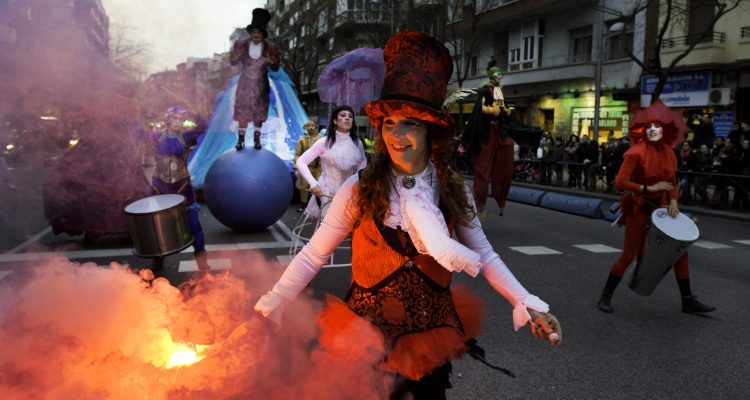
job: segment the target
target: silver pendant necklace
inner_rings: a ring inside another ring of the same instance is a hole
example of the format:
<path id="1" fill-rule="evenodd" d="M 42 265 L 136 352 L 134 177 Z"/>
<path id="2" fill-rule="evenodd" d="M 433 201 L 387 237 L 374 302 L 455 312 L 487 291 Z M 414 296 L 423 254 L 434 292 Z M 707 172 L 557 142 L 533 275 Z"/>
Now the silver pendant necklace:
<path id="1" fill-rule="evenodd" d="M 404 176 L 401 181 L 402 185 L 407 189 L 411 189 L 415 186 L 416 182 L 415 178 L 411 176 Z"/>

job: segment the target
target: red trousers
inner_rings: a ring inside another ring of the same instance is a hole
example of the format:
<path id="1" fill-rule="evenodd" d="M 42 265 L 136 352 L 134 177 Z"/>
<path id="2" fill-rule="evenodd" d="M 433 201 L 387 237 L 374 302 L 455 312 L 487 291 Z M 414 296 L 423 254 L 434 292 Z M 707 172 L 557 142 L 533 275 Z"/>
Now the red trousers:
<path id="1" fill-rule="evenodd" d="M 505 207 L 506 198 L 509 191 L 513 176 L 514 168 L 514 141 L 510 138 L 504 139 L 493 129 L 488 142 L 481 145 L 480 151 L 474 162 L 474 179 L 473 192 L 478 212 L 483 212 L 487 200 L 488 192 L 488 187 L 491 180 L 492 194 L 500 208 Z"/>
<path id="2" fill-rule="evenodd" d="M 622 277 L 633 259 L 640 256 L 640 252 L 643 246 L 648 226 L 650 222 L 650 213 L 638 211 L 628 214 L 625 223 L 625 236 L 623 250 L 619 258 L 615 261 L 610 270 L 611 274 Z M 688 256 L 687 250 L 674 264 L 674 272 L 677 279 L 689 279 Z"/>

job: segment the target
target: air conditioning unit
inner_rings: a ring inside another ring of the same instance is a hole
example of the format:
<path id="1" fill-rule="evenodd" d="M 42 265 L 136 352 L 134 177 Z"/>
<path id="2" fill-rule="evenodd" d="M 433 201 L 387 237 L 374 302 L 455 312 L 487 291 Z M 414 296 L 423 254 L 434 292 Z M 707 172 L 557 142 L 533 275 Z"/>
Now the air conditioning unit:
<path id="1" fill-rule="evenodd" d="M 709 94 L 709 105 L 728 105 L 732 103 L 731 92 L 731 88 L 711 88 Z"/>

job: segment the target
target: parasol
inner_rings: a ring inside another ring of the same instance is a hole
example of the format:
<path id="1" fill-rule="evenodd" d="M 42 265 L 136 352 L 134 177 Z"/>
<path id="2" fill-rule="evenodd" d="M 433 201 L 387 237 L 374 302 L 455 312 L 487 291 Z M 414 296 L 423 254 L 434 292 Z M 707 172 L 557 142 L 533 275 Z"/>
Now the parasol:
<path id="1" fill-rule="evenodd" d="M 351 106 L 355 113 L 359 112 L 364 104 L 370 101 L 377 100 L 380 96 L 386 68 L 384 62 L 382 49 L 364 48 L 357 48 L 333 60 L 321 73 L 317 82 L 318 91 L 321 101 L 341 105 L 345 104 Z"/>

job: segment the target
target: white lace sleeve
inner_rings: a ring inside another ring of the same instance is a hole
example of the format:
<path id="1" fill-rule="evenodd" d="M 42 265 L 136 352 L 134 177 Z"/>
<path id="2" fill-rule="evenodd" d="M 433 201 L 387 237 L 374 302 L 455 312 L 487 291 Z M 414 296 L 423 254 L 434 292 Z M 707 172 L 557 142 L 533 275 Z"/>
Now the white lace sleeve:
<path id="1" fill-rule="evenodd" d="M 308 165 L 325 152 L 326 137 L 321 137 L 306 151 L 300 156 L 295 164 L 301 176 L 307 181 L 311 188 L 318 186 L 318 182 L 314 177 L 309 169 Z"/>
<path id="2" fill-rule="evenodd" d="M 359 178 L 355 175 L 344 183 L 334 197 L 329 210 L 321 224 L 310 240 L 294 258 L 272 290 L 262 296 L 255 306 L 256 310 L 267 317 L 285 302 L 293 300 L 312 280 L 326 262 L 335 249 L 346 237 L 352 229 L 358 216 L 354 206 L 350 201 L 354 186 Z"/>
<path id="3" fill-rule="evenodd" d="M 511 303 L 514 308 L 513 317 L 515 329 L 519 329 L 527 323 L 531 318 L 528 312 L 527 308 L 540 312 L 549 312 L 549 305 L 537 297 L 529 293 L 515 277 L 492 247 L 482 229 L 479 219 L 475 217 L 470 226 L 456 224 L 456 234 L 460 242 L 479 254 L 481 258 L 481 273 L 493 288 Z M 473 198 L 467 187 L 469 199 L 473 205 Z"/>
<path id="4" fill-rule="evenodd" d="M 474 277 L 478 274 L 480 265 L 480 256 L 476 253 L 450 237 L 448 229 L 442 213 L 434 202 L 432 188 L 426 185 L 422 180 L 418 178 L 416 187 L 406 190 L 399 190 L 399 207 L 405 230 L 409 235 L 418 252 L 431 255 L 440 265 L 452 272 L 465 272 Z"/>

